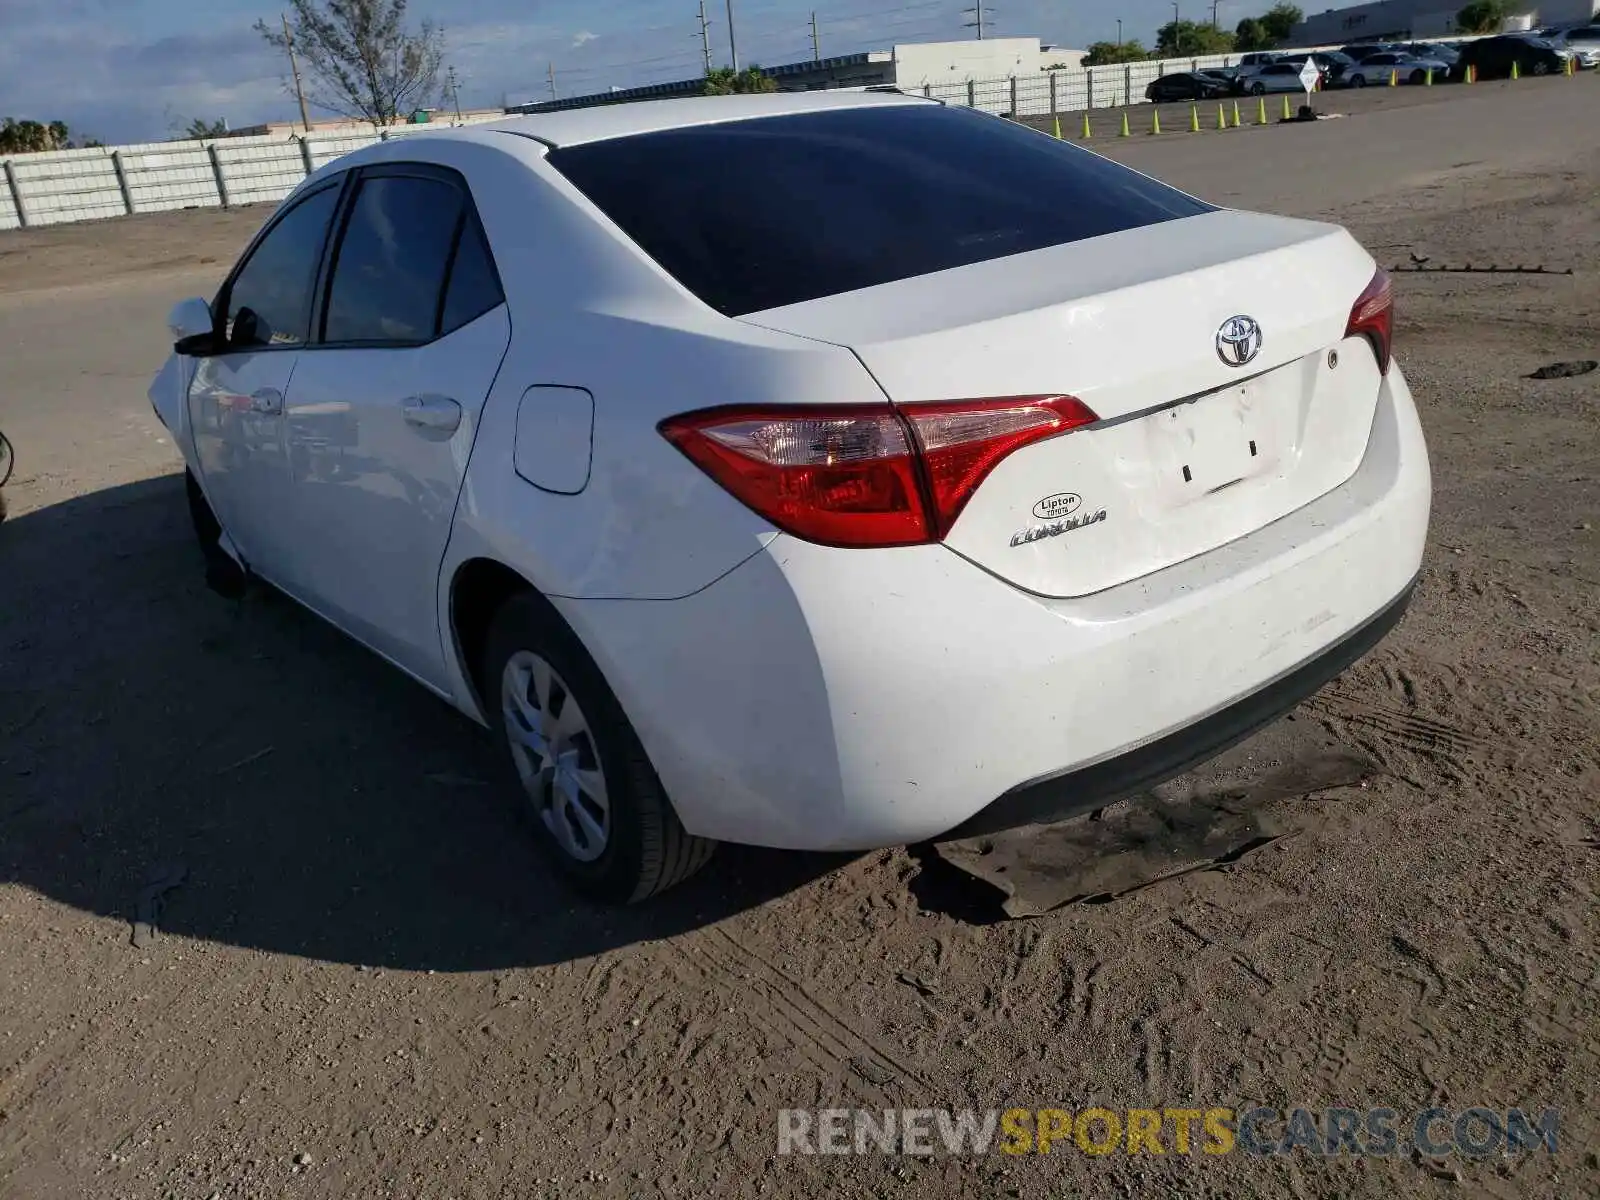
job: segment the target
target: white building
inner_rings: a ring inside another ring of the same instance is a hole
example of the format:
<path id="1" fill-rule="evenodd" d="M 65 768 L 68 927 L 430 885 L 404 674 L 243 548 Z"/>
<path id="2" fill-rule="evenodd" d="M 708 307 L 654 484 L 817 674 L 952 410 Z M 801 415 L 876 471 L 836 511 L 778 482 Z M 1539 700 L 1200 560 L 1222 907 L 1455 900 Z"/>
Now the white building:
<path id="1" fill-rule="evenodd" d="M 909 91 L 932 85 L 1033 76 L 1057 64 L 1077 68 L 1086 52 L 1057 46 L 1043 46 L 1037 37 L 1020 38 L 990 38 L 948 42 L 896 44 L 891 48 L 760 68 L 784 91 L 819 90 L 835 88 L 898 87 Z M 507 112 L 540 112 L 612 102 L 702 94 L 704 83 L 700 78 L 634 88 L 614 89 L 607 93 L 515 106 Z"/>

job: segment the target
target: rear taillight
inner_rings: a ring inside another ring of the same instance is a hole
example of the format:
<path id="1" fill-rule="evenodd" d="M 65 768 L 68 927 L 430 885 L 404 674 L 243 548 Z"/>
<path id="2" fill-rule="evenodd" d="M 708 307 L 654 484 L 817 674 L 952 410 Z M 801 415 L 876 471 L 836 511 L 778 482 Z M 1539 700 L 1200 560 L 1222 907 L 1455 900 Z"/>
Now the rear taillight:
<path id="1" fill-rule="evenodd" d="M 1002 459 L 1023 446 L 1097 420 L 1096 415 L 1078 400 L 1065 396 L 1035 396 L 898 406 L 872 405 L 837 407 L 737 407 L 706 410 L 662 421 L 661 433 L 732 495 L 782 530 L 816 543 L 847 547 L 883 547 L 919 544 L 943 539 L 978 486 Z"/>
<path id="2" fill-rule="evenodd" d="M 1370 283 L 1355 303 L 1350 316 L 1345 336 L 1366 336 L 1372 345 L 1381 372 L 1387 374 L 1392 358 L 1394 298 L 1392 278 L 1380 267 Z"/>

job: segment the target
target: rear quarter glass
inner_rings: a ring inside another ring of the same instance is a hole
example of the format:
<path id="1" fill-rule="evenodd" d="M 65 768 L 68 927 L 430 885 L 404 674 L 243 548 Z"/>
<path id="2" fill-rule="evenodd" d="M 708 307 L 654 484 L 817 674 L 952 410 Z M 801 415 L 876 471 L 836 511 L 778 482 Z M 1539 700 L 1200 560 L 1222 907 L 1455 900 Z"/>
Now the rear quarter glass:
<path id="1" fill-rule="evenodd" d="M 552 150 L 547 160 L 671 276 L 708 305 L 726 315 L 737 316 L 1213 211 L 1212 206 L 1095 154 L 997 117 L 932 103 L 860 108 L 742 120 L 628 136 Z"/>

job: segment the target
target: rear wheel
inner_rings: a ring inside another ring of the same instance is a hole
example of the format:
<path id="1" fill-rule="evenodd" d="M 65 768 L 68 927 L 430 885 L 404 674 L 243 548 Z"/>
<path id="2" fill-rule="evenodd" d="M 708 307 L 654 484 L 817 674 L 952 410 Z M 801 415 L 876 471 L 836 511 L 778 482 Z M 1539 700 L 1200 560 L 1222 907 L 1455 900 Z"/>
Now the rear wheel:
<path id="1" fill-rule="evenodd" d="M 1366 86 L 1366 80 L 1364 75 L 1357 74 L 1352 77 L 1350 83 L 1352 87 L 1358 88 L 1362 88 Z"/>
<path id="2" fill-rule="evenodd" d="M 1419 85 L 1424 83 L 1426 79 L 1426 70 L 1419 69 L 1412 72 L 1409 78 L 1409 82 L 1414 85 Z"/>
<path id="3" fill-rule="evenodd" d="M 575 890 L 606 904 L 641 901 L 686 879 L 709 860 L 716 843 L 688 834 L 682 827 L 643 748 L 609 686 L 576 637 L 539 596 L 526 592 L 507 601 L 492 620 L 480 679 L 490 721 L 511 771 L 517 815 L 544 853 Z"/>
<path id="4" fill-rule="evenodd" d="M 1266 91 L 1266 86 L 1258 81 L 1250 86 L 1251 93 L 1255 95 L 1263 95 Z"/>
<path id="5" fill-rule="evenodd" d="M 1532 66 L 1531 73 L 1536 76 L 1540 76 L 1547 75 L 1550 71 L 1550 66 L 1547 62 L 1541 61 L 1536 61 Z"/>

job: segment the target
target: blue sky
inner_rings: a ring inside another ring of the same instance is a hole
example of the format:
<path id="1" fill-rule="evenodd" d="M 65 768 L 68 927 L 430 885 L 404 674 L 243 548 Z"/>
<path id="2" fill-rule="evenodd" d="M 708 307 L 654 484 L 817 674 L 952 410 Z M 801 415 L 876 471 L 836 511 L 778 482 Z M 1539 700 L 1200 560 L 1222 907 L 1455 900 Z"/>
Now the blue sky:
<path id="1" fill-rule="evenodd" d="M 0 115 L 58 121 L 110 143 L 165 137 L 193 117 L 227 118 L 234 126 L 293 116 L 294 104 L 283 88 L 284 63 L 251 29 L 256 19 L 277 17 L 274 0 L 0 0 Z M 700 52 L 693 0 L 411 0 L 411 19 L 432 18 L 447 30 L 448 60 L 456 66 L 464 107 L 548 96 L 547 67 L 553 63 L 561 95 L 693 76 L 700 68 Z M 972 0 L 734 0 L 740 61 L 772 64 L 810 57 L 809 16 L 816 9 L 825 56 L 884 47 L 898 41 L 954 40 L 972 35 L 962 27 Z M 1152 41 L 1155 28 L 1171 17 L 1171 0 L 1132 0 L 1119 4 L 1079 0 L 998 0 L 988 24 L 994 35 L 1039 36 L 1043 41 L 1078 47 L 1116 36 L 1119 17 L 1126 37 Z M 728 51 L 725 0 L 707 0 L 715 59 L 725 63 Z M 1225 28 L 1271 5 L 1269 0 L 1233 0 L 1222 5 L 1220 19 Z M 1187 0 L 1184 16 L 1209 19 L 1209 4 Z"/>

